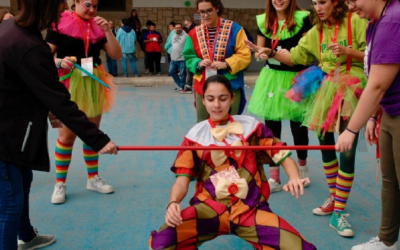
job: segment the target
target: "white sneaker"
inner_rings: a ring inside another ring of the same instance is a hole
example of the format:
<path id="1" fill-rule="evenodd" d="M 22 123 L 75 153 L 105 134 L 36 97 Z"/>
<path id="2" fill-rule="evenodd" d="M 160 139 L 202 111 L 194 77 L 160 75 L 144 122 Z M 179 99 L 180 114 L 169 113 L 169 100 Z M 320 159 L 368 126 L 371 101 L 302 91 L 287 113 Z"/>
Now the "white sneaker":
<path id="1" fill-rule="evenodd" d="M 282 190 L 282 187 L 280 183 L 277 183 L 274 179 L 270 178 L 268 181 L 270 188 L 270 192 L 272 193 L 274 192 L 278 192 Z"/>
<path id="2" fill-rule="evenodd" d="M 304 166 L 300 166 L 298 167 L 300 178 L 301 179 L 310 178 L 310 172 L 309 174 L 308 166 L 306 165 Z M 305 187 L 309 186 L 310 183 L 309 182 L 305 182 L 303 186 Z"/>
<path id="3" fill-rule="evenodd" d="M 351 250 L 397 250 L 397 241 L 394 245 L 390 246 L 386 246 L 383 242 L 382 243 L 378 237 L 372 237 L 368 242 L 353 246 Z"/>
<path id="4" fill-rule="evenodd" d="M 66 184 L 61 182 L 55 184 L 54 189 L 52 196 L 51 201 L 53 204 L 61 204 L 65 202 L 66 190 Z"/>
<path id="5" fill-rule="evenodd" d="M 87 183 L 87 189 L 89 190 L 96 191 L 102 193 L 110 193 L 114 192 L 114 190 L 112 186 L 106 184 L 105 181 L 107 181 L 103 178 L 97 175 L 93 178 L 88 180 Z"/>

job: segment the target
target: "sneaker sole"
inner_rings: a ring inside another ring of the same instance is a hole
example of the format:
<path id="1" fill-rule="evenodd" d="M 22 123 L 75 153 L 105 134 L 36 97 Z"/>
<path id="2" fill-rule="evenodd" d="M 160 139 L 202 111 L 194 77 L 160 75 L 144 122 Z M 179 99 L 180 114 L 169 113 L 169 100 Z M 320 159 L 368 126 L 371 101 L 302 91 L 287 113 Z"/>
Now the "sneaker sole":
<path id="1" fill-rule="evenodd" d="M 33 247 L 25 249 L 26 250 L 32 250 L 42 248 L 50 245 L 54 243 L 56 239 L 55 236 L 53 239 L 48 242 L 33 246 Z"/>
<path id="2" fill-rule="evenodd" d="M 345 237 L 354 237 L 354 232 L 348 233 L 341 232 L 335 227 L 331 224 L 328 225 L 337 232 L 340 236 Z"/>
<path id="3" fill-rule="evenodd" d="M 282 187 L 280 188 L 274 189 L 270 189 L 270 193 L 278 192 L 282 191 Z"/>
<path id="4" fill-rule="evenodd" d="M 330 212 L 328 212 L 316 211 L 315 209 L 312 211 L 314 215 L 324 216 L 327 215 L 331 215 L 333 212 L 334 211 Z"/>
<path id="5" fill-rule="evenodd" d="M 54 204 L 61 204 L 65 203 L 65 199 L 63 200 L 55 200 L 51 199 L 51 203 Z"/>
<path id="6" fill-rule="evenodd" d="M 94 191 L 105 194 L 113 193 L 115 191 L 113 189 L 109 191 L 105 191 L 89 187 L 87 187 L 88 190 L 93 191 Z"/>

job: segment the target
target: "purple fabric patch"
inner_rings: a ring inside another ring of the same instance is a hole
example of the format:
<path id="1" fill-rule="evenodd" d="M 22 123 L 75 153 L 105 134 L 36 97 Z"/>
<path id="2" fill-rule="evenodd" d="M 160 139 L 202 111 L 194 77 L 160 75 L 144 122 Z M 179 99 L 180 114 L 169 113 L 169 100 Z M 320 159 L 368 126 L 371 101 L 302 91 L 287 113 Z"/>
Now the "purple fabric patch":
<path id="1" fill-rule="evenodd" d="M 261 124 L 261 130 L 262 128 L 261 136 L 258 138 L 274 138 L 273 132 L 266 126 L 263 124 Z"/>
<path id="2" fill-rule="evenodd" d="M 303 250 L 316 250 L 317 248 L 311 243 L 307 242 L 303 240 L 302 244 Z"/>
<path id="3" fill-rule="evenodd" d="M 265 201 L 261 202 L 260 202 L 258 206 L 258 209 L 264 211 L 273 213 L 269 206 L 269 203 Z"/>
<path id="4" fill-rule="evenodd" d="M 266 245 L 271 247 L 275 249 L 279 249 L 280 232 L 279 228 L 270 227 L 266 226 L 256 226 L 257 233 L 259 240 L 259 244 Z"/>
<path id="5" fill-rule="evenodd" d="M 176 244 L 177 243 L 176 241 L 177 237 L 175 228 L 174 228 L 169 227 L 158 233 L 156 231 L 152 231 L 151 236 L 152 234 L 152 248 L 155 250 L 159 250 L 167 248 Z"/>
<path id="6" fill-rule="evenodd" d="M 211 181 L 211 179 L 208 179 L 203 185 L 204 188 L 209 192 L 211 196 L 215 199 L 215 188 Z"/>
<path id="7" fill-rule="evenodd" d="M 248 194 L 245 200 L 242 201 L 251 208 L 255 207 L 258 203 L 260 199 L 260 192 L 259 188 L 256 184 L 254 179 L 252 179 L 248 185 L 249 189 Z"/>
<path id="8" fill-rule="evenodd" d="M 196 205 L 201 203 L 201 202 L 197 197 L 193 197 L 190 201 L 189 204 L 192 206 Z"/>
<path id="9" fill-rule="evenodd" d="M 230 167 L 231 166 L 235 167 L 235 169 L 238 169 L 238 164 L 234 159 L 230 158 L 228 158 L 229 160 Z"/>
<path id="10" fill-rule="evenodd" d="M 219 217 L 217 216 L 211 219 L 197 219 L 197 231 L 199 236 L 211 234 L 215 234 L 218 232 L 219 226 Z"/>

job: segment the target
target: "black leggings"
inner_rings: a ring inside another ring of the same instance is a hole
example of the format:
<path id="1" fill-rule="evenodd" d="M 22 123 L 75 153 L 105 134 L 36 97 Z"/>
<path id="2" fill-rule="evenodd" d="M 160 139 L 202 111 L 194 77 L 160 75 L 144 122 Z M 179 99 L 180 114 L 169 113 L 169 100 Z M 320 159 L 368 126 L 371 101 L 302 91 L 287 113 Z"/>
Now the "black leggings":
<path id="1" fill-rule="evenodd" d="M 343 153 L 340 153 L 339 164 L 340 162 L 339 167 L 341 171 L 351 174 L 354 173 L 355 160 L 356 146 L 357 148 L 358 139 L 358 135 L 357 135 L 354 141 L 351 151 L 347 151 Z M 333 161 L 337 158 L 336 151 L 332 150 L 325 150 L 321 151 L 322 155 L 322 159 L 324 163 L 328 163 Z M 334 133 L 326 133 L 324 139 L 319 138 L 320 145 L 335 145 L 335 142 Z M 341 120 L 340 128 L 339 129 L 340 133 L 342 133 L 346 128 L 348 124 L 349 120 L 348 118 L 346 121 Z"/>
<path id="2" fill-rule="evenodd" d="M 307 127 L 301 126 L 302 122 L 298 122 L 290 121 L 291 130 L 293 137 L 295 146 L 296 145 L 303 145 L 307 146 L 309 144 L 308 129 Z M 268 128 L 273 132 L 274 136 L 280 139 L 281 139 L 282 122 L 281 121 L 277 121 L 265 120 L 265 123 Z M 306 150 L 297 150 L 297 155 L 298 159 L 305 160 L 306 160 L 308 155 L 308 151 Z"/>

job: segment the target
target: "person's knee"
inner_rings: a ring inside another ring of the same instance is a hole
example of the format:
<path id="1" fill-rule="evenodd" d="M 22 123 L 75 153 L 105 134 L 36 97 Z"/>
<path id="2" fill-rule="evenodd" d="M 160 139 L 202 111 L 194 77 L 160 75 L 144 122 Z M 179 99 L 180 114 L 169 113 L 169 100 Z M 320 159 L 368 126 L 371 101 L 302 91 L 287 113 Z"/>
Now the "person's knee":
<path id="1" fill-rule="evenodd" d="M 59 136 L 59 140 L 61 143 L 68 144 L 72 144 L 74 143 L 76 139 L 76 135 L 74 134 L 64 133 L 66 134 L 60 134 Z"/>

